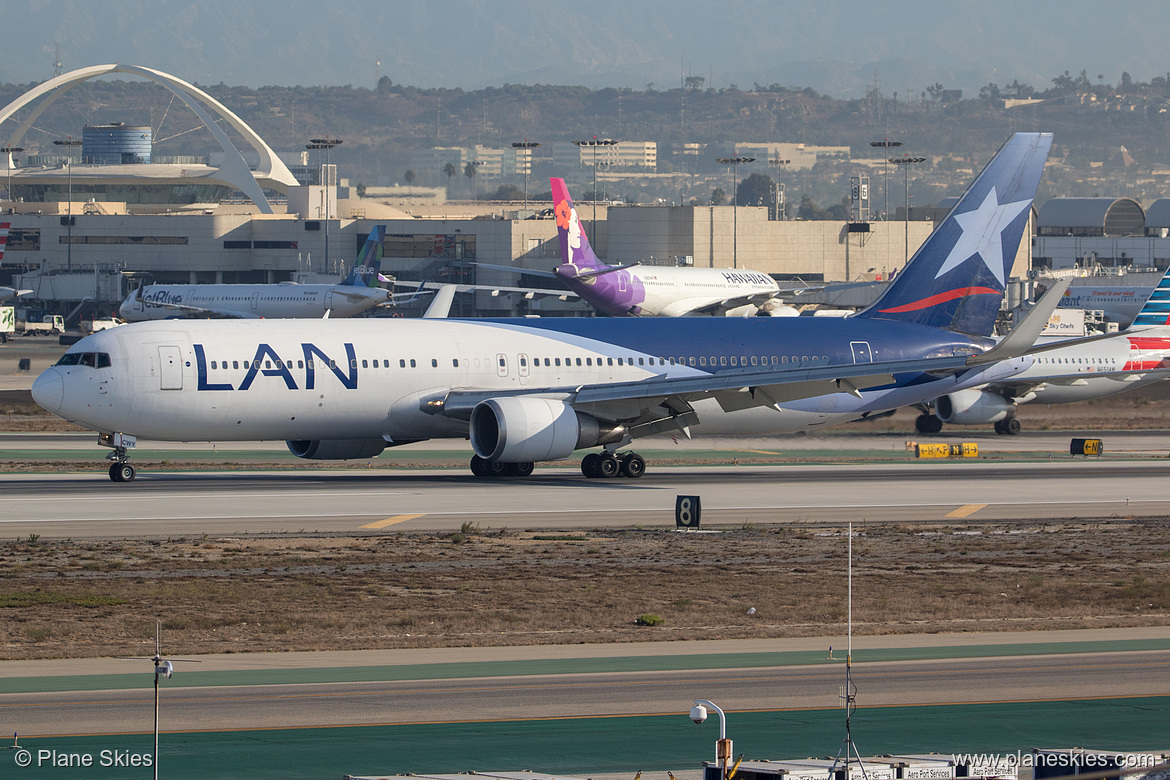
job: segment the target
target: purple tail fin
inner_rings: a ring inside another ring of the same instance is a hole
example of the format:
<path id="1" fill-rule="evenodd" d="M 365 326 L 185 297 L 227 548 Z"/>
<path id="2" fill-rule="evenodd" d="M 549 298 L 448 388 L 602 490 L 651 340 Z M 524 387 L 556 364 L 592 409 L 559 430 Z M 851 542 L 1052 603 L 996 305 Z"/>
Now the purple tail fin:
<path id="1" fill-rule="evenodd" d="M 589 241 L 581 224 L 564 180 L 560 178 L 551 178 L 550 182 L 561 251 L 562 262 L 566 265 L 576 266 L 577 271 L 570 273 L 558 273 L 562 276 L 575 276 L 584 271 L 603 269 L 607 267 L 599 260 L 590 246 Z"/>

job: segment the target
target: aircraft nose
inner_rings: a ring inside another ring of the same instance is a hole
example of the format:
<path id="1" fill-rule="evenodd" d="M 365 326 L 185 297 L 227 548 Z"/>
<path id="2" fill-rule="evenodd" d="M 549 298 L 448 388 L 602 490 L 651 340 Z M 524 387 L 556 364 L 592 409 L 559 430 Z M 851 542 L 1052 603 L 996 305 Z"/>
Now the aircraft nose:
<path id="1" fill-rule="evenodd" d="M 64 396 L 63 379 L 59 371 L 55 367 L 50 367 L 40 374 L 31 387 L 31 393 L 36 403 L 46 410 L 52 413 L 59 411 L 62 405 Z"/>

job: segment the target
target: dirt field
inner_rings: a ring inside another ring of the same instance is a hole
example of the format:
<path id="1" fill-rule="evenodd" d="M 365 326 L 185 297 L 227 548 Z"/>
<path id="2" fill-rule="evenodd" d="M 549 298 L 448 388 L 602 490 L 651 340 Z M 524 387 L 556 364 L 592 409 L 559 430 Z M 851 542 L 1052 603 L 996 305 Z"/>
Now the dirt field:
<path id="1" fill-rule="evenodd" d="M 42 541 L 32 536 L 0 545 L 0 659 L 137 655 L 152 641 L 154 619 L 161 618 L 172 654 L 195 653 L 644 641 L 649 640 L 830 635 L 844 632 L 846 543 L 841 528 L 814 527 L 778 529 L 746 526 L 707 536 L 652 530 L 549 535 L 471 528 L 443 536 L 397 533 L 359 537 L 201 538 L 158 541 Z M 855 542 L 854 617 L 857 634 L 1163 625 L 1170 609 L 1170 520 L 1132 522 L 1118 519 L 1039 525 L 894 526 L 866 525 Z"/>

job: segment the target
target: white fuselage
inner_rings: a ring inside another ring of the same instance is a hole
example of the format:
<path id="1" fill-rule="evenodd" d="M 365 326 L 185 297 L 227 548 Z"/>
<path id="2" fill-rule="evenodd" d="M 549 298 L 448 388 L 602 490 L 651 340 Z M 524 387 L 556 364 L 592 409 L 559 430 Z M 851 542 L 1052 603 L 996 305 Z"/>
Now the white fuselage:
<path id="1" fill-rule="evenodd" d="M 350 317 L 388 300 L 390 294 L 384 289 L 343 285 L 278 283 L 276 284 L 147 285 L 139 296 L 137 290 L 129 295 L 119 308 L 119 317 L 131 322 L 205 316 L 278 319 L 321 318 L 328 312 L 331 317 Z"/>
<path id="2" fill-rule="evenodd" d="M 1150 328 L 1120 335 L 1114 338 L 1069 346 L 1037 355 L 1034 364 L 1011 379 L 1011 384 L 1016 385 L 1036 383 L 1018 402 L 1043 403 L 1071 403 L 1105 397 L 1166 378 L 1170 373 L 1170 330 L 1163 328 Z"/>
<path id="3" fill-rule="evenodd" d="M 642 307 L 646 316 L 679 316 L 684 312 L 720 304 L 725 301 L 753 296 L 778 294 L 779 288 L 775 280 L 765 274 L 731 269 L 638 266 L 630 270 L 647 293 Z"/>
<path id="4" fill-rule="evenodd" d="M 70 348 L 66 356 L 81 353 L 83 362 L 46 369 L 33 386 L 34 398 L 48 410 L 90 429 L 169 441 L 364 439 L 408 440 L 467 437 L 468 422 L 426 410 L 452 390 L 523 392 L 525 388 L 574 387 L 664 377 L 706 377 L 708 371 L 608 342 L 528 327 L 515 321 L 383 320 L 360 319 L 314 323 L 303 321 L 179 321 L 134 324 L 94 334 Z M 1030 365 L 1032 358 L 1019 358 L 955 378 L 860 392 L 835 392 L 785 404 L 782 412 L 766 404 L 728 412 L 710 398 L 695 401 L 696 433 L 729 435 L 795 432 L 919 402 L 944 393 L 1009 377 Z M 665 348 L 685 359 L 686 344 L 681 342 Z M 662 400 L 628 402 L 653 407 Z M 763 346 L 782 353 L 783 345 Z"/>

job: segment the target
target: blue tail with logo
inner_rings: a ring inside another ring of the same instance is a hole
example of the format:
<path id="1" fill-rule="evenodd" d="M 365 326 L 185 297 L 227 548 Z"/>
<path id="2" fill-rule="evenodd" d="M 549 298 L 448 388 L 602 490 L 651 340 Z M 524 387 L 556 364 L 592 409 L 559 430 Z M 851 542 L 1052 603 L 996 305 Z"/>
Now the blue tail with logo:
<path id="1" fill-rule="evenodd" d="M 1153 290 L 1150 297 L 1138 314 L 1130 327 L 1170 325 L 1170 267 L 1166 273 Z"/>
<path id="2" fill-rule="evenodd" d="M 991 334 L 1016 254 L 1053 138 L 1051 133 L 1016 133 L 1003 145 L 943 221 L 928 238 L 878 300 L 856 317 L 910 322 L 975 335 Z"/>
<path id="3" fill-rule="evenodd" d="M 385 234 L 385 225 L 378 225 L 373 228 L 359 254 L 352 271 L 341 284 L 346 286 L 377 287 L 379 279 L 380 265 L 382 259 L 383 245 Z"/>

